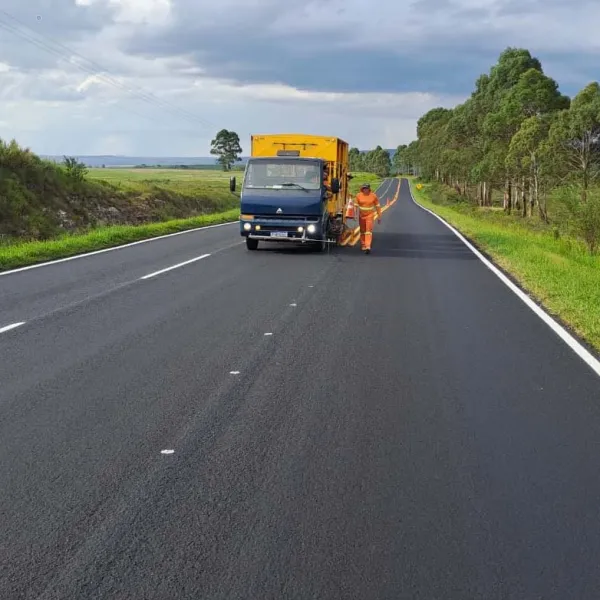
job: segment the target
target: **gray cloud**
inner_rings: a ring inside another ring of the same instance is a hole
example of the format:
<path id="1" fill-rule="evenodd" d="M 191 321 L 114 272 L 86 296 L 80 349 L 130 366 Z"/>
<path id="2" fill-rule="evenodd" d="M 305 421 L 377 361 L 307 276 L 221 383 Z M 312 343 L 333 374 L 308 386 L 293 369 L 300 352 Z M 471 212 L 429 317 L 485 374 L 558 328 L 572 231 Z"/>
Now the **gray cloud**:
<path id="1" fill-rule="evenodd" d="M 564 0 L 504 0 L 497 6 L 496 15 L 518 15 L 536 13 L 542 13 L 548 9 L 557 8 L 568 7 L 568 2 Z M 597 0 L 576 0 L 575 10 L 583 10 L 589 7 L 595 7 L 598 5 Z"/>
<path id="2" fill-rule="evenodd" d="M 503 0 L 474 4 L 465 0 L 379 0 L 370 4 L 362 0 L 305 0 L 301 3 L 276 0 L 219 0 L 199 2 L 195 0 L 171 0 L 171 22 L 163 28 L 121 27 L 114 41 L 125 53 L 145 58 L 186 57 L 203 70 L 206 77 L 230 79 L 242 84 L 276 82 L 307 90 L 350 92 L 362 91 L 403 92 L 417 89 L 450 95 L 470 93 L 477 77 L 488 69 L 507 45 L 522 45 L 518 35 L 512 35 L 503 20 L 531 18 L 538 14 L 540 32 L 531 31 L 531 50 L 543 60 L 547 52 L 535 52 L 536 35 L 543 35 L 544 14 L 564 6 L 563 0 Z M 53 46 L 52 39 L 71 46 L 114 25 L 118 5 L 105 0 L 96 0 L 77 6 L 74 0 L 4 0 L 0 9 L 0 26 L 17 27 L 22 37 L 0 30 L 0 61 L 31 70 L 57 65 L 65 52 Z M 36 37 L 3 14 L 3 9 L 45 37 L 33 44 L 22 36 Z M 594 78 L 594 67 L 590 64 L 576 71 L 585 79 Z M 580 0 L 576 8 L 597 6 L 593 0 Z M 132 12 L 137 3 L 128 0 Z M 116 73 L 118 66 L 108 65 Z"/>
<path id="3" fill-rule="evenodd" d="M 595 0 L 579 0 L 572 4 L 559 0 L 119 0 L 0 0 L 0 135 L 15 135 L 48 153 L 121 152 L 191 154 L 204 154 L 216 127 L 235 128 L 245 140 L 253 132 L 294 128 L 313 133 L 328 131 L 362 147 L 410 142 L 417 117 L 436 104 L 450 106 L 470 93 L 479 74 L 487 72 L 506 46 L 526 47 L 541 60 L 546 72 L 557 79 L 563 92 L 573 94 L 597 75 L 598 49 L 595 23 L 600 20 L 600 4 Z M 51 51 L 52 41 L 62 43 L 99 64 L 128 86 L 141 86 L 209 122 L 201 132 L 193 122 L 170 115 L 154 103 L 139 101 L 115 85 L 85 79 L 90 74 L 65 63 L 68 50 Z M 5 10 L 27 26 L 24 30 L 1 11 Z M 7 72 L 1 62 L 14 67 Z"/>
<path id="4" fill-rule="evenodd" d="M 74 0 L 3 0 L 0 4 L 0 61 L 28 70 L 34 70 L 52 67 L 64 59 L 64 50 L 56 48 L 54 41 L 64 44 L 73 44 L 88 39 L 90 35 L 100 32 L 113 21 L 114 7 L 103 3 L 93 4 L 89 6 L 76 5 Z"/>
<path id="5" fill-rule="evenodd" d="M 409 43 L 403 42 L 403 31 L 409 28 L 406 23 L 398 22 L 396 40 L 390 39 L 372 47 L 352 48 L 354 38 L 360 45 L 361 29 L 348 27 L 342 19 L 337 20 L 327 9 L 328 4 L 334 10 L 333 15 L 344 16 L 348 9 L 337 8 L 334 1 L 321 6 L 323 14 L 312 14 L 316 3 L 307 3 L 300 13 L 296 7 L 269 0 L 252 4 L 252 11 L 243 10 L 221 21 L 207 19 L 205 9 L 196 10 L 189 2 L 181 0 L 175 4 L 175 25 L 162 34 L 140 32 L 124 43 L 123 48 L 126 52 L 147 57 L 186 55 L 205 70 L 206 76 L 232 79 L 241 83 L 283 83 L 302 89 L 346 92 L 359 91 L 401 92 L 422 89 L 451 94 L 464 92 L 470 88 L 476 76 L 494 60 L 496 53 L 488 40 L 489 51 L 473 54 L 472 35 L 464 35 L 461 42 L 438 52 L 445 41 L 438 36 L 432 40 L 425 36 Z M 418 0 L 412 10 L 430 10 L 435 3 L 451 4 L 446 0 Z M 289 21 L 311 18 L 316 30 L 306 26 L 297 31 L 289 28 Z M 367 31 L 366 35 L 377 41 L 377 34 Z M 453 18 L 462 18 L 462 11 L 455 11 Z M 471 11 L 470 18 L 481 11 Z"/>
<path id="6" fill-rule="evenodd" d="M 111 21 L 115 13 L 115 7 L 107 3 L 79 4 L 72 0 L 13 0 L 3 0 L 0 6 L 0 22 L 23 25 L 46 35 L 72 38 L 80 38 L 92 32 L 99 31 Z"/>
<path id="7" fill-rule="evenodd" d="M 488 70 L 507 45 L 523 45 L 523 36 L 530 39 L 532 52 L 536 53 L 536 40 L 543 34 L 543 17 L 550 7 L 560 8 L 562 0 L 503 0 L 474 7 L 456 0 L 417 0 L 407 5 L 397 0 L 381 0 L 373 5 L 369 22 L 359 22 L 367 3 L 349 0 L 346 7 L 336 0 L 325 2 L 283 3 L 278 0 L 247 1 L 221 0 L 221 9 L 191 0 L 175 0 L 173 26 L 160 33 L 140 31 L 122 42 L 125 52 L 149 57 L 186 55 L 205 70 L 206 76 L 228 78 L 243 83 L 283 83 L 306 90 L 400 92 L 417 89 L 446 94 L 470 93 L 477 77 Z M 518 20 L 538 14 L 540 31 L 522 34 L 513 33 L 499 18 Z M 353 9 L 360 6 L 363 11 L 357 15 Z M 537 53 L 543 60 L 544 51 Z"/>

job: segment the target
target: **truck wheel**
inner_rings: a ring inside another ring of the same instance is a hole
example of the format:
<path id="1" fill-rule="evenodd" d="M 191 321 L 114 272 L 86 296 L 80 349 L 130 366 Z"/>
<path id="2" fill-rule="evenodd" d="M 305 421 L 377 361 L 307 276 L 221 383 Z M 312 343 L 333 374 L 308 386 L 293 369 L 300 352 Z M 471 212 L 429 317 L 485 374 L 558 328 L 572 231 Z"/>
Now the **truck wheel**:
<path id="1" fill-rule="evenodd" d="M 327 248 L 327 240 L 328 239 L 324 238 L 320 241 L 315 242 L 313 247 L 316 252 L 325 252 Z"/>
<path id="2" fill-rule="evenodd" d="M 252 239 L 248 237 L 246 239 L 246 245 L 248 250 L 250 250 L 254 251 L 258 249 L 259 240 L 253 239 Z"/>

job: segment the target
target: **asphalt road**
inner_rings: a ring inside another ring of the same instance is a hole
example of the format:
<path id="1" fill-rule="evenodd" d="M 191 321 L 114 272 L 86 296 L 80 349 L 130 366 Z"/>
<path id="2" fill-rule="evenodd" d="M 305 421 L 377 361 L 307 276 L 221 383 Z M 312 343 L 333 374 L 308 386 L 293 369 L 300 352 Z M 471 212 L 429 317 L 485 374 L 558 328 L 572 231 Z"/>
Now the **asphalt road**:
<path id="1" fill-rule="evenodd" d="M 375 230 L 372 255 L 364 256 L 357 247 L 336 249 L 327 254 L 277 249 L 247 252 L 235 225 L 195 232 L 0 277 L 0 330 L 19 321 L 25 324 L 0 335 L 0 599 L 260 599 L 283 598 L 477 600 L 597 599 L 600 588 L 600 380 L 591 370 L 442 224 L 413 204 L 404 182 L 401 195 Z M 143 277 L 206 254 L 210 256 L 151 277 Z M 392 197 L 396 184 L 391 182 L 382 197 Z"/>

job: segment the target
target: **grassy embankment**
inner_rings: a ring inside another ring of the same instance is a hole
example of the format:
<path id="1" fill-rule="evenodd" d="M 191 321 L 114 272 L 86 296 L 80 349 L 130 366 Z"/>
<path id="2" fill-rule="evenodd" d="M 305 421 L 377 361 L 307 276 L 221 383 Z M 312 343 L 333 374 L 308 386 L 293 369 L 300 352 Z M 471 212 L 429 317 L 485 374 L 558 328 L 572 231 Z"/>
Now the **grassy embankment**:
<path id="1" fill-rule="evenodd" d="M 507 216 L 499 209 L 483 209 L 467 204 L 449 200 L 445 190 L 423 182 L 423 190 L 415 189 L 418 180 L 411 178 L 410 182 L 414 197 L 420 204 L 436 213 L 466 236 L 481 250 L 493 259 L 495 263 L 517 280 L 523 288 L 552 314 L 567 324 L 582 338 L 600 351 L 600 255 L 592 256 L 582 241 L 566 236 L 557 237 L 551 228 L 538 221 L 528 222 L 517 216 Z"/>
<path id="2" fill-rule="evenodd" d="M 11 269 L 97 250 L 205 226 L 235 221 L 239 218 L 239 190 L 234 197 L 229 190 L 229 174 L 213 170 L 139 169 L 91 169 L 87 175 L 85 183 L 96 197 L 100 186 L 118 201 L 113 208 L 123 211 L 135 212 L 136 205 L 147 209 L 149 203 L 159 202 L 168 212 L 191 213 L 198 198 L 208 213 L 188 218 L 166 219 L 160 221 L 133 225 L 100 225 L 83 232 L 78 230 L 58 235 L 49 235 L 49 239 L 42 240 L 20 241 L 14 238 L 0 246 L 0 271 Z M 351 183 L 351 192 L 356 193 L 361 182 L 368 181 L 375 187 L 380 184 L 380 179 L 370 174 L 358 173 Z M 106 204 L 111 202 L 108 196 L 104 199 Z M 240 173 L 235 173 L 239 181 Z M 221 208 L 235 206 L 226 210 Z M 82 197 L 86 200 L 84 191 Z"/>
<path id="3" fill-rule="evenodd" d="M 84 231 L 75 230 L 42 240 L 20 241 L 14 238 L 0 246 L 0 271 L 79 254 L 176 232 L 236 220 L 240 210 L 231 207 L 237 205 L 238 198 L 229 192 L 229 175 L 216 171 L 207 171 L 103 169 L 91 169 L 85 182 L 93 188 L 94 184 L 100 185 L 109 190 L 115 199 L 114 208 L 123 212 L 135 213 L 136 209 L 146 209 L 150 202 L 159 202 L 157 218 L 155 209 L 154 219 L 160 218 L 160 211 L 188 214 L 194 210 L 194 202 L 198 203 L 207 214 L 201 214 L 190 218 L 166 219 L 162 221 L 133 224 L 96 226 Z M 111 198 L 107 198 L 105 204 L 111 205 Z M 204 203 L 203 199 L 209 199 L 211 203 Z"/>

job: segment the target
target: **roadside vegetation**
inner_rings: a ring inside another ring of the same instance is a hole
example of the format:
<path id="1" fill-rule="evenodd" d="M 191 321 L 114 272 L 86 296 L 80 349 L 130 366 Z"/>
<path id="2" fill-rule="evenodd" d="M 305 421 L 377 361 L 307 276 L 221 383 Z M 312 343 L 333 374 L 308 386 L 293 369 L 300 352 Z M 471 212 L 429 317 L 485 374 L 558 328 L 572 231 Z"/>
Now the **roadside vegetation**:
<path id="1" fill-rule="evenodd" d="M 238 217 L 239 194 L 229 192 L 229 174 L 217 171 L 106 169 L 89 169 L 75 159 L 66 157 L 63 165 L 47 161 L 12 141 L 8 143 L 0 140 L 0 270 L 18 267 L 192 228 L 234 220 Z"/>
<path id="2" fill-rule="evenodd" d="M 470 99 L 453 109 L 435 108 L 418 121 L 416 141 L 397 149 L 392 165 L 400 172 L 416 176 L 411 182 L 416 199 L 455 226 L 491 257 L 552 313 L 568 324 L 583 338 L 600 350 L 600 85 L 594 81 L 571 99 L 560 93 L 556 82 L 544 74 L 541 63 L 526 50 L 508 48 L 488 73 L 479 77 Z"/>
<path id="3" fill-rule="evenodd" d="M 235 221 L 239 216 L 239 209 L 232 209 L 228 211 L 207 215 L 142 225 L 122 225 L 101 227 L 88 233 L 61 236 L 55 239 L 45 241 L 23 242 L 0 246 L 0 271 L 71 256 L 112 247 L 145 239 L 206 226 Z"/>
<path id="4" fill-rule="evenodd" d="M 155 171 L 127 169 L 97 169 L 90 171 L 75 159 L 67 158 L 63 165 L 43 160 L 27 149 L 20 148 L 15 141 L 7 143 L 0 140 L 0 236 L 4 245 L 26 241 L 46 241 L 62 235 L 81 233 L 107 226 L 122 225 L 142 225 L 224 212 L 234 209 L 239 201 L 239 194 L 232 194 L 228 188 L 229 174 L 212 171 Z"/>
<path id="5" fill-rule="evenodd" d="M 393 168 L 392 161 L 389 152 L 378 145 L 375 149 L 366 152 L 362 152 L 356 147 L 351 148 L 349 152 L 349 160 L 351 172 L 364 172 L 373 174 L 380 178 L 384 178 L 388 177 L 392 174 Z"/>

